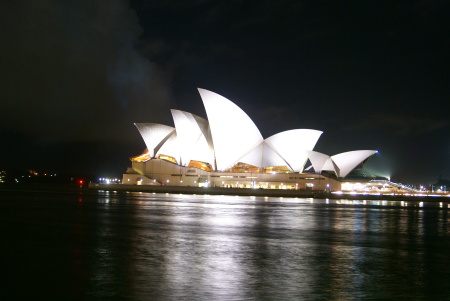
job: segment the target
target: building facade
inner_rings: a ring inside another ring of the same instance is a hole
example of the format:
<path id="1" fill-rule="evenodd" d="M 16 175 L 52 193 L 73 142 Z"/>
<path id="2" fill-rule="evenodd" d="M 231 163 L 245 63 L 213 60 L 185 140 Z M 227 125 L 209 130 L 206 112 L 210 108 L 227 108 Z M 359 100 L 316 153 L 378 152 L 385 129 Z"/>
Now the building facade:
<path id="1" fill-rule="evenodd" d="M 330 156 L 313 150 L 322 133 L 321 131 L 310 129 L 295 129 L 279 133 L 267 138 L 263 138 L 257 127 L 245 112 L 232 102 L 222 96 L 208 90 L 198 89 L 206 111 L 207 119 L 179 110 L 171 110 L 175 127 L 153 123 L 143 123 L 135 124 L 148 148 L 141 155 L 131 158 L 132 165 L 123 176 L 122 184 L 213 187 L 286 189 L 333 191 L 341 189 L 341 179 L 346 177 L 353 169 L 359 167 L 377 151 L 371 150 L 357 150 Z"/>

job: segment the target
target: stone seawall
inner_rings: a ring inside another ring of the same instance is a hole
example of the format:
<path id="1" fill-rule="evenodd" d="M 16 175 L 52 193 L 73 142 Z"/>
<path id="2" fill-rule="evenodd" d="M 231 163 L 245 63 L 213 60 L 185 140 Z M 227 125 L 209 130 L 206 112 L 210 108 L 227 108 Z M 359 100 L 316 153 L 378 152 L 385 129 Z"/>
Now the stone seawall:
<path id="1" fill-rule="evenodd" d="M 201 194 L 218 195 L 231 195 L 254 196 L 303 197 L 301 198 L 315 197 L 319 192 L 312 191 L 298 190 L 265 189 L 239 188 L 208 187 L 171 186 L 143 185 L 110 184 L 93 184 L 89 184 L 89 189 L 116 191 L 133 191 L 163 193 Z M 329 195 L 323 193 L 321 195 Z"/>
<path id="2" fill-rule="evenodd" d="M 181 194 L 197 194 L 220 195 L 229 195 L 271 197 L 289 197 L 331 199 L 369 200 L 415 201 L 436 201 L 450 203 L 450 196 L 444 196 L 435 197 L 427 196 L 415 196 L 393 195 L 371 195 L 337 194 L 321 191 L 269 189 L 235 188 L 210 187 L 169 186 L 137 185 L 115 184 L 98 184 L 90 183 L 88 189 L 97 190 L 119 191 L 142 192 L 168 193 Z"/>

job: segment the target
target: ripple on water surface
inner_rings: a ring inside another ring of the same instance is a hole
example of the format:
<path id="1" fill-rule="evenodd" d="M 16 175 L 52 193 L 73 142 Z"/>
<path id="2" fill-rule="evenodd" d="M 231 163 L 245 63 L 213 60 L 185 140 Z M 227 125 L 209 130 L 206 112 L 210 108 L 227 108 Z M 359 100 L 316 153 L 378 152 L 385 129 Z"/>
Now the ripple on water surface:
<path id="1" fill-rule="evenodd" d="M 446 282 L 450 279 L 448 250 L 450 249 L 448 207 L 437 204 L 423 204 L 402 202 L 253 197 L 100 192 L 76 193 L 0 193 L 1 236 L 6 247 L 1 254 L 7 263 L 5 267 L 7 293 L 26 296 L 38 295 L 49 298 L 80 299 L 84 298 L 146 300 L 165 300 L 186 299 L 190 300 L 299 299 L 331 300 L 401 298 L 415 299 L 448 298 L 450 291 Z"/>

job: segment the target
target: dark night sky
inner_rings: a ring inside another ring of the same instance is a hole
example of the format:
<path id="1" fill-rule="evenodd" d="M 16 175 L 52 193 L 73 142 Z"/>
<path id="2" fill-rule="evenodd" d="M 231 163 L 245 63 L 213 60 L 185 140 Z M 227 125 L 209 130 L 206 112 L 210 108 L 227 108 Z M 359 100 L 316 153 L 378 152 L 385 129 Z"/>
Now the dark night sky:
<path id="1" fill-rule="evenodd" d="M 430 184 L 440 177 L 450 179 L 449 92 L 449 40 L 448 1 L 236 1 L 195 0 L 163 1 L 75 0 L 63 1 L 41 0 L 37 1 L 0 1 L 0 54 L 1 136 L 0 169 L 17 168 L 120 176 L 130 164 L 128 157 L 139 154 L 145 146 L 133 122 L 155 122 L 173 125 L 169 109 L 174 108 L 207 117 L 196 87 L 204 88 L 220 94 L 237 104 L 250 116 L 265 137 L 293 128 L 310 128 L 324 131 L 315 149 L 330 155 L 356 149 L 378 149 L 381 153 L 368 160 L 368 169 L 410 184 Z"/>

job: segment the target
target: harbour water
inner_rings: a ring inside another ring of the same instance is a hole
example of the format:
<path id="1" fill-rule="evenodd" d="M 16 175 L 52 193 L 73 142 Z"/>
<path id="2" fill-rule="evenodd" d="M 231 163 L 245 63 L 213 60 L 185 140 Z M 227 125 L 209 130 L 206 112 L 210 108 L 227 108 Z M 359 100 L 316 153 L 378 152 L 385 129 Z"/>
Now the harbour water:
<path id="1" fill-rule="evenodd" d="M 28 298 L 50 300 L 377 300 L 381 299 L 428 300 L 450 300 L 450 224 L 448 203 L 413 203 L 393 201 L 369 201 L 192 195 L 141 193 L 118 193 L 103 191 L 0 191 L 0 228 L 2 269 L 1 300 Z"/>

